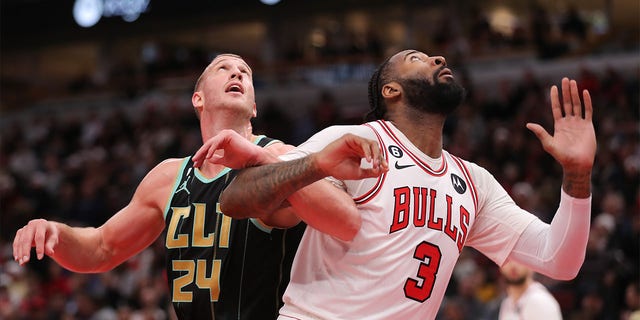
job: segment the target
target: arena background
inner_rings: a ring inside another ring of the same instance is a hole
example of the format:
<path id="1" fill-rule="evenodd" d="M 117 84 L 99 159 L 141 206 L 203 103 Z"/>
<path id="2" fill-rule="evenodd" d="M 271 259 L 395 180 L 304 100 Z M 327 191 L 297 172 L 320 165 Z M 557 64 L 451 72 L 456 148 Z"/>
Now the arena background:
<path id="1" fill-rule="evenodd" d="M 639 309 L 640 203 L 639 179 L 640 3 L 634 0 L 536 1 L 431 1 L 285 0 L 270 6 L 255 0 L 222 1 L 170 0 L 84 0 L 81 5 L 103 4 L 99 14 L 91 27 L 79 27 L 72 14 L 76 1 L 2 0 L 0 12 L 0 319 L 172 319 L 163 265 L 163 246 L 159 242 L 111 272 L 96 275 L 76 274 L 65 271 L 47 258 L 19 268 L 12 258 L 11 242 L 17 229 L 33 218 L 53 219 L 81 226 L 98 226 L 129 201 L 135 187 L 147 171 L 164 158 L 190 155 L 201 144 L 198 124 L 190 103 L 191 90 L 198 75 L 217 52 L 240 53 L 253 66 L 258 108 L 255 130 L 295 144 L 330 124 L 359 123 L 367 109 L 366 83 L 375 66 L 389 53 L 406 47 L 444 56 L 471 93 L 466 101 L 445 127 L 445 149 L 488 168 L 520 205 L 550 222 L 559 197 L 561 170 L 524 125 L 528 120 L 542 123 L 550 131 L 548 87 L 564 76 L 575 78 L 594 98 L 598 151 L 593 176 L 592 226 L 586 260 L 576 280 L 560 282 L 538 276 L 560 302 L 565 319 L 627 319 L 631 311 Z M 504 286 L 494 264 L 472 249 L 465 249 L 455 270 L 438 319 L 494 319 Z"/>

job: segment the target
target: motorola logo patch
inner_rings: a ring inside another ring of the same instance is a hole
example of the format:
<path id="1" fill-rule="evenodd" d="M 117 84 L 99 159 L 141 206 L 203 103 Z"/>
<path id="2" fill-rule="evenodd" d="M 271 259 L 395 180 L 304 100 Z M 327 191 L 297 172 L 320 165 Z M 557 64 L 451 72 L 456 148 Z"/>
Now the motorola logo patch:
<path id="1" fill-rule="evenodd" d="M 451 174 L 451 179 L 452 185 L 456 192 L 460 194 L 464 194 L 466 192 L 467 188 L 465 181 L 460 177 L 455 174 Z"/>

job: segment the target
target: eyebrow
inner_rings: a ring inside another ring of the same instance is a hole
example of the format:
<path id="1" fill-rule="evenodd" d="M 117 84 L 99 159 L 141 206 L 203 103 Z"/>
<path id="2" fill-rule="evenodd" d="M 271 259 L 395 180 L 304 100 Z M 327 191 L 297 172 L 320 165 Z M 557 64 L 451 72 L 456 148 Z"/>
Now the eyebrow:
<path id="1" fill-rule="evenodd" d="M 225 58 L 221 58 L 219 61 L 212 65 L 212 67 L 218 66 L 220 64 L 225 63 L 230 59 Z M 252 75 L 252 70 L 248 64 L 242 60 L 241 64 L 245 66 L 249 71 Z M 230 56 L 229 58 L 233 58 L 235 57 Z"/>
<path id="2" fill-rule="evenodd" d="M 420 53 L 420 52 L 416 50 L 413 50 L 405 54 L 403 60 L 405 60 L 411 55 L 416 53 Z"/>

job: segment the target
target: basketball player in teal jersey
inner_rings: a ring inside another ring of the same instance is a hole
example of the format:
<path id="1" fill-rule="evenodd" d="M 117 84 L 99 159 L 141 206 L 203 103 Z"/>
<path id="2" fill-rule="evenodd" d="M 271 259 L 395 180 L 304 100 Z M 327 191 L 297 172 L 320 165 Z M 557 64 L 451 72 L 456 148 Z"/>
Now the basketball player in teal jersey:
<path id="1" fill-rule="evenodd" d="M 455 264 L 464 246 L 474 247 L 500 266 L 509 261 L 519 262 L 535 271 L 556 279 L 567 280 L 576 276 L 584 260 L 590 222 L 591 196 L 590 179 L 596 148 L 591 99 L 587 91 L 579 92 L 576 81 L 562 78 L 562 99 L 557 86 L 552 86 L 550 93 L 554 131 L 552 136 L 537 124 L 530 123 L 526 126 L 540 139 L 543 148 L 562 166 L 563 174 L 559 206 L 552 222 L 548 225 L 518 206 L 490 173 L 476 164 L 459 158 L 443 149 L 443 126 L 448 115 L 463 101 L 464 91 L 441 56 L 430 56 L 417 50 L 406 50 L 393 55 L 382 64 L 370 79 L 369 94 L 373 121 L 357 126 L 333 126 L 321 131 L 295 149 L 279 157 L 281 161 L 244 169 L 221 195 L 221 207 L 241 217 L 266 215 L 298 188 L 332 175 L 338 193 L 347 193 L 357 205 L 362 220 L 360 229 L 351 241 L 342 241 L 313 228 L 306 229 L 293 264 L 290 283 L 285 293 L 281 319 L 435 319 Z M 203 146 L 208 153 L 220 148 L 255 158 L 264 151 L 244 142 L 242 152 L 229 143 Z M 363 179 L 357 177 L 363 169 L 382 174 Z M 226 163 L 224 158 L 209 158 L 216 163 Z M 244 167 L 240 160 L 233 167 Z M 362 165 L 362 157 L 370 163 Z M 362 143 L 363 138 L 373 143 Z"/>
<path id="2" fill-rule="evenodd" d="M 162 232 L 166 230 L 167 267 L 172 303 L 179 319 L 274 319 L 281 304 L 281 293 L 287 285 L 289 268 L 304 226 L 289 207 L 258 219 L 233 219 L 219 209 L 218 200 L 221 191 L 234 177 L 236 172 L 224 166 L 208 162 L 195 164 L 191 156 L 180 159 L 167 159 L 151 170 L 141 182 L 128 205 L 119 211 L 100 227 L 76 228 L 58 222 L 35 219 L 17 231 L 13 245 L 14 259 L 23 265 L 30 260 L 30 250 L 34 247 L 38 259 L 49 256 L 62 266 L 72 271 L 86 273 L 104 272 L 112 269 L 150 245 Z M 253 135 L 250 120 L 257 115 L 251 69 L 240 56 L 229 54 L 223 54 L 216 57 L 198 79 L 191 99 L 200 123 L 203 143 L 216 136 L 234 137 L 261 147 L 270 155 L 278 155 L 293 147 L 265 137 Z M 307 223 L 347 241 L 358 231 L 360 221 L 350 199 L 345 196 L 325 198 L 318 202 L 297 203 L 295 194 L 289 200 L 298 207 L 307 209 L 302 213 Z M 327 193 L 322 189 L 334 187 L 324 181 L 308 187 L 309 192 Z M 235 156 L 227 151 L 225 158 L 231 160 Z"/>

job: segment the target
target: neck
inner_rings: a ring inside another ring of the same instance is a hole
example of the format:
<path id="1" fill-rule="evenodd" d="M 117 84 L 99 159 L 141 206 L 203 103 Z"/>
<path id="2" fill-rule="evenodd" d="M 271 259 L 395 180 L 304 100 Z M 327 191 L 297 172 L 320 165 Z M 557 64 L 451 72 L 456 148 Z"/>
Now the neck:
<path id="1" fill-rule="evenodd" d="M 425 154 L 433 158 L 438 158 L 442 155 L 443 141 L 443 129 L 446 116 L 433 114 L 429 114 L 410 108 L 405 108 L 400 112 L 390 112 L 387 114 L 390 121 L 417 147 Z"/>
<path id="2" fill-rule="evenodd" d="M 229 129 L 235 131 L 242 136 L 250 140 L 253 139 L 252 129 L 250 119 L 240 117 L 236 114 L 232 115 L 227 115 L 221 112 L 214 117 L 202 117 L 200 121 L 201 131 L 203 142 L 207 141 L 218 134 L 223 130 Z"/>
<path id="3" fill-rule="evenodd" d="M 509 296 L 513 298 L 514 301 L 517 301 L 522 296 L 529 286 L 533 283 L 533 279 L 529 278 L 527 278 L 524 283 L 517 285 L 508 285 L 506 289 L 507 292 Z"/>

